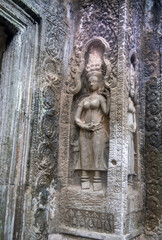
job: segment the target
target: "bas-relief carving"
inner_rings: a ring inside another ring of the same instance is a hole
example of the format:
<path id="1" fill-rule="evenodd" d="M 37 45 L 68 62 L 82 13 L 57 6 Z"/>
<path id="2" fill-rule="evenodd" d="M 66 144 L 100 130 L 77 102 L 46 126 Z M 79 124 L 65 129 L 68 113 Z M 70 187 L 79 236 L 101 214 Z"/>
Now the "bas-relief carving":
<path id="1" fill-rule="evenodd" d="M 160 19 L 158 15 L 158 11 L 156 11 L 156 16 L 157 22 L 153 24 L 150 24 L 155 16 L 155 12 L 148 16 L 145 37 L 144 60 L 145 58 L 144 75 L 147 81 L 145 90 L 146 92 L 146 154 L 146 207 L 146 222 L 145 226 L 146 234 L 152 239 L 161 239 L 161 221 L 162 209 L 160 204 L 161 198 L 160 192 L 162 187 L 161 180 L 161 173 L 160 162 L 162 158 L 161 139 L 161 132 L 160 128 L 162 120 L 161 117 L 161 113 L 162 105 L 160 96 L 162 92 L 160 76 L 160 63 L 159 59 L 160 59 L 158 44 L 159 40 L 157 33 L 156 35 L 158 19 Z M 152 11 L 154 7 L 153 5 L 152 9 L 147 9 L 148 11 Z"/>
<path id="2" fill-rule="evenodd" d="M 89 2 L 81 1 L 79 3 L 79 11 L 81 15 L 79 23 L 78 28 L 75 35 L 75 44 L 74 53 L 71 59 L 71 69 L 69 77 L 66 83 L 68 85 L 67 90 L 68 93 L 74 94 L 83 98 L 87 96 L 85 84 L 85 71 L 86 65 L 83 57 L 80 58 L 83 52 L 88 51 L 86 46 L 95 40 L 97 36 L 101 36 L 97 39 L 101 38 L 100 41 L 109 42 L 110 46 L 103 56 L 105 64 L 107 67 L 108 73 L 111 73 L 109 77 L 107 74 L 107 80 L 104 81 L 111 87 L 116 86 L 117 64 L 118 41 L 117 40 L 118 31 L 119 3 L 118 1 L 106 1 L 102 0 L 99 4 L 93 1 L 87 1 Z M 77 133 L 75 130 L 76 126 L 74 123 L 74 135 L 71 130 L 71 141 L 72 139 L 71 148 L 72 148 L 71 155 L 74 160 L 70 162 L 69 167 L 71 177 L 74 172 L 70 168 L 76 168 L 78 164 L 78 159 L 80 159 L 79 128 L 77 128 Z M 104 143 L 105 147 L 105 151 L 106 159 L 108 159 L 109 144 L 107 137 L 107 141 L 108 142 Z M 77 108 L 77 103 L 74 111 L 74 115 Z M 82 82 L 79 80 L 82 74 Z M 109 124 L 109 123 L 106 124 L 109 129 Z M 94 133 L 89 134 L 94 136 Z M 112 8 L 115 11 L 111 11 Z M 108 128 L 108 134 L 109 136 L 109 130 Z M 101 174 L 102 175 L 104 171 L 102 171 Z M 106 177 L 106 170 L 105 175 Z"/>
<path id="3" fill-rule="evenodd" d="M 92 231 L 108 233 L 113 233 L 114 231 L 114 218 L 113 214 L 108 214 L 106 213 L 86 210 L 78 209 L 71 208 L 66 211 L 63 223 L 65 226 L 79 229 L 83 229 Z"/>
<path id="4" fill-rule="evenodd" d="M 160 22 L 160 18 L 159 11 L 154 9 L 153 1 L 151 1 L 151 5 L 147 5 L 146 11 L 147 10 L 146 14 L 151 11 L 151 15 L 147 15 L 147 23 L 144 36 L 145 45 L 144 48 L 144 58 L 145 62 L 144 69 L 144 73 L 146 84 L 146 89 L 145 87 L 146 95 L 146 155 L 146 221 L 145 228 L 148 239 L 161 239 L 161 224 L 162 208 L 160 204 L 161 200 L 161 190 L 162 186 L 161 179 L 161 169 L 162 149 L 161 150 L 162 142 L 162 131 L 161 133 L 162 115 L 161 113 L 162 109 L 162 104 L 161 97 L 162 91 L 160 75 L 160 53 L 159 49 L 158 44 L 160 44 L 160 36 L 158 36 L 158 25 Z M 156 21 L 153 20 L 156 18 Z M 158 4 L 157 7 L 158 10 Z"/>
<path id="5" fill-rule="evenodd" d="M 80 128 L 79 135 L 79 143 L 80 155 L 75 169 L 82 170 L 81 181 L 81 186 L 86 189 L 90 188 L 90 184 L 89 171 L 94 171 L 93 184 L 93 190 L 102 190 L 101 171 L 107 171 L 107 165 L 105 157 L 105 145 L 108 140 L 109 136 L 109 120 L 108 116 L 110 107 L 110 86 L 114 87 L 116 85 L 116 81 L 108 81 L 111 73 L 111 66 L 108 57 L 109 44 L 101 37 L 91 39 L 86 45 L 82 52 L 81 57 L 81 65 L 78 70 L 74 78 L 75 84 L 75 88 L 69 87 L 68 91 L 73 93 L 77 93 L 82 88 L 82 82 L 88 86 L 89 94 L 80 101 L 77 107 L 75 115 L 75 124 Z"/>
<path id="6" fill-rule="evenodd" d="M 71 70 L 71 77 L 73 84 L 72 83 L 71 91 L 69 91 L 70 87 L 68 90 L 71 94 L 78 94 L 81 89 L 82 92 L 82 88 L 85 88 L 85 84 L 84 87 L 79 80 L 81 77 L 82 79 L 82 74 L 83 70 L 87 67 L 79 60 L 80 61 L 77 61 L 81 63 L 80 67 L 77 67 L 73 66 L 73 68 Z M 131 129 L 132 125 L 132 121 L 134 126 L 134 131 L 130 131 L 130 135 L 131 135 L 130 139 L 133 139 L 133 141 L 128 141 L 131 143 L 128 147 L 134 151 L 134 137 L 136 129 L 136 124 L 135 122 L 136 120 L 134 116 L 136 113 L 134 98 L 130 92 L 130 100 L 128 108 L 128 123 Z M 119 132 L 117 138 L 119 137 L 122 138 L 122 129 L 121 120 L 123 112 L 122 105 L 117 106 L 117 107 L 119 111 L 118 112 L 120 113 L 118 117 L 117 115 L 118 121 L 118 128 Z M 78 144 L 78 139 L 80 139 L 80 135 L 78 134 L 78 136 L 77 140 L 73 144 L 73 146 L 75 150 L 76 156 L 81 151 L 80 148 L 80 144 Z M 133 173 L 134 175 L 134 155 L 133 153 L 133 158 L 130 157 L 130 162 L 129 173 Z M 118 144 L 117 152 L 119 153 L 117 155 L 120 161 L 121 157 L 121 155 L 120 157 L 122 144 L 121 142 L 120 144 Z M 120 193 L 120 187 L 118 182 L 115 187 L 115 193 Z M 77 104 L 79 104 L 83 101 L 84 103 L 84 99 L 87 99 L 83 93 L 82 98 L 82 100 Z M 80 159 L 79 158 L 78 155 L 76 158 Z M 79 133 L 80 132 L 78 128 L 78 133 Z M 131 220 L 127 221 L 130 223 Z M 85 24 L 84 22 L 84 18 L 83 21 L 84 25 Z M 77 56 L 80 55 L 76 53 Z M 71 166 L 73 166 L 72 163 Z M 79 69 L 78 71 L 76 70 Z M 86 75 L 85 73 L 84 76 Z M 133 122 L 132 120 L 133 118 Z"/>
<path id="7" fill-rule="evenodd" d="M 77 94 L 76 100 L 77 98 L 78 103 L 76 108 L 74 106 L 75 119 L 76 117 L 76 110 L 79 111 L 78 108 L 80 108 L 83 114 L 82 119 L 80 116 L 78 120 L 84 120 L 86 114 L 85 113 L 84 105 L 85 101 L 89 99 L 89 95 L 87 96 L 87 92 L 83 90 L 86 89 L 85 83 L 88 79 L 85 81 L 86 77 L 88 74 L 86 70 L 88 62 L 84 63 L 84 59 L 79 58 L 80 54 L 79 49 L 80 51 L 84 47 L 87 37 L 84 33 L 84 27 L 81 33 L 76 34 L 77 40 L 78 45 L 75 46 L 76 50 L 74 58 L 75 59 L 73 62 L 78 64 L 72 64 L 70 75 L 70 80 L 68 79 L 69 84 L 68 87 L 68 92 L 72 94 Z M 123 109 L 122 104 L 116 105 L 118 115 L 114 117 L 117 119 L 117 131 L 119 135 L 115 136 L 118 142 L 117 145 L 117 159 L 117 163 L 121 161 L 122 157 L 121 153 L 122 143 L 121 139 L 123 139 L 122 133 L 123 125 L 122 126 L 121 121 L 123 114 Z M 75 164 L 77 161 L 77 165 L 70 163 L 69 166 L 71 172 L 71 168 L 75 168 L 75 172 L 77 167 L 81 170 L 80 154 L 81 150 L 80 139 L 80 134 L 82 130 L 79 125 L 78 131 L 75 137 L 73 138 L 72 147 L 75 153 Z M 119 179 L 119 182 L 114 183 L 114 187 L 110 183 L 111 192 L 116 196 L 121 193 L 121 183 Z M 87 31 L 87 25 L 89 30 L 89 25 L 90 24 L 86 24 L 86 20 L 92 16 L 88 13 L 82 20 L 83 21 L 82 26 L 86 26 L 86 31 L 88 34 L 93 31 Z M 119 213 L 120 211 L 120 202 L 115 199 L 117 203 L 116 206 Z M 89 138 L 88 141 L 92 144 L 92 134 L 87 134 Z M 117 229 L 120 229 L 122 223 L 118 219 Z M 80 223 L 76 223 L 75 220 L 73 227 L 77 228 Z M 130 105 L 130 112 L 127 114 L 135 114 Z M 133 100 L 133 96 L 130 96 L 130 99 L 133 103 L 133 107 L 135 108 Z M 127 183 L 126 179 L 127 177 L 127 171 L 125 171 L 125 182 Z M 133 144 L 131 144 L 132 149 L 134 149 L 134 138 L 133 140 Z M 111 205 L 114 211 L 114 201 Z M 114 62 L 109 66 L 116 66 Z M 89 177 L 86 173 L 85 179 Z M 111 176 L 111 171 L 107 173 Z M 89 106 L 92 102 L 88 101 Z M 87 133 L 89 129 L 85 129 Z M 95 95 L 96 100 L 98 95 Z M 109 126 L 109 121 L 106 125 Z M 96 83 L 99 79 L 98 76 Z M 106 12 L 105 14 L 105 20 L 106 18 Z M 93 170 L 93 174 L 96 169 Z M 87 171 L 89 175 L 89 170 L 87 170 Z M 95 23 L 97 22 L 95 18 Z M 87 146 L 89 144 L 86 144 L 86 148 Z M 85 157 L 83 161 L 87 158 Z M 91 178 L 92 182 L 94 180 Z M 81 92 L 81 95 L 78 94 Z M 91 127 L 91 124 L 88 125 Z M 92 4 L 92 8 L 94 7 Z M 129 119 L 133 116 L 129 117 Z M 130 122 L 130 126 L 132 125 Z M 107 59 L 110 60 L 110 58 Z M 93 91 L 90 94 L 91 97 L 91 94 Z M 75 102 L 75 96 L 74 99 Z M 73 135 L 70 136 L 73 137 Z M 92 14 L 93 17 L 93 12 Z M 103 33 L 104 35 L 104 30 Z M 114 43 L 115 45 L 115 40 Z M 108 78 L 111 79 L 113 78 Z M 108 133 L 109 135 L 109 130 Z M 88 140 L 84 141 L 85 142 Z M 122 167 L 121 170 L 122 172 Z M 88 186 L 89 188 L 89 183 Z M 110 211 L 111 213 L 111 208 Z"/>
<path id="8" fill-rule="evenodd" d="M 46 9 L 44 14 L 45 14 L 47 20 L 46 25 L 46 30 L 47 28 L 46 35 L 46 40 L 45 45 L 46 51 L 48 56 L 51 56 L 59 60 L 63 58 L 63 53 L 64 53 L 63 49 L 64 45 L 64 40 L 68 30 L 67 26 L 68 28 L 67 22 L 65 17 L 66 13 L 66 10 L 65 5 L 58 1 L 56 1 L 54 5 L 53 13 L 52 13 Z M 50 6 L 46 5 L 48 6 L 47 8 Z"/>
<path id="9" fill-rule="evenodd" d="M 157 228 L 159 225 L 161 216 L 160 195 L 160 190 L 161 186 L 160 181 L 160 161 L 162 154 L 160 154 L 160 144 L 161 142 L 159 134 L 160 134 L 158 126 L 159 126 L 158 122 L 160 123 L 161 119 L 160 118 L 160 112 L 159 95 L 158 97 L 160 90 L 158 80 L 156 77 L 151 77 L 149 81 L 147 83 L 147 93 L 148 93 L 146 97 L 146 112 L 148 119 L 146 122 L 146 136 L 147 146 L 146 144 L 147 152 L 146 158 L 147 160 L 146 174 L 147 184 L 147 201 L 146 224 L 146 229 L 147 233 L 152 232 L 156 232 Z M 149 93 L 150 91 L 156 95 L 157 97 L 156 98 L 152 98 L 152 97 Z M 152 110 L 151 107 L 153 104 L 154 108 Z"/>
<path id="10" fill-rule="evenodd" d="M 136 111 L 134 102 L 135 96 L 135 66 L 131 61 L 130 70 L 130 84 L 129 89 L 128 108 L 128 115 L 127 113 L 128 121 L 128 180 L 129 184 L 133 184 L 133 179 L 135 175 L 135 142 L 134 137 L 136 130 Z"/>
<path id="11" fill-rule="evenodd" d="M 52 121 L 54 121 L 53 117 L 55 113 L 53 115 L 53 109 L 51 112 L 47 111 L 42 118 L 42 123 L 41 128 L 45 138 L 49 139 L 53 138 L 53 130 Z M 54 92 L 53 94 L 51 86 L 49 86 L 46 92 L 46 88 L 44 89 L 43 96 L 44 100 L 43 101 L 45 111 L 54 107 L 54 102 L 55 94 Z M 40 160 L 39 169 L 43 169 L 48 168 L 49 158 L 53 159 L 52 158 L 52 154 L 51 157 L 48 150 L 49 145 L 45 145 L 46 151 L 42 150 L 41 144 L 39 150 L 43 157 L 43 153 L 46 156 L 41 159 Z M 147 122 L 147 129 L 157 130 L 155 126 L 156 126 L 157 121 L 157 117 L 152 117 L 151 115 L 150 119 L 152 120 Z M 154 133 L 154 136 L 152 133 L 149 139 L 151 144 L 157 145 L 157 133 Z M 150 178 L 158 177 L 153 167 L 152 169 L 148 169 L 148 174 Z M 135 110 L 132 111 L 134 105 L 131 94 L 130 95 L 130 108 L 131 110 L 129 110 L 129 106 L 128 105 L 128 110 L 130 111 L 130 115 L 132 115 L 134 111 Z M 157 209 L 158 204 L 156 200 L 152 199 L 151 204 L 151 208 L 148 203 L 149 208 L 155 209 L 156 208 Z M 151 193 L 155 194 L 158 190 L 157 190 L 152 186 L 153 187 L 148 187 L 148 190 L 149 194 Z M 148 70 L 150 75 L 152 73 L 151 72 L 155 70 L 154 64 L 150 65 L 148 65 L 150 70 Z M 153 111 L 154 109 L 157 110 L 157 107 L 160 107 L 156 105 L 154 103 L 153 107 L 147 107 L 150 109 L 147 111 Z M 37 219 L 42 218 L 42 214 L 37 213 L 38 214 L 35 215 Z M 76 224 L 76 221 L 73 221 L 76 225 L 74 226 L 83 225 L 82 221 Z M 130 144 L 130 148 L 134 149 L 134 142 L 128 141 L 132 143 L 133 143 L 133 144 Z M 152 94 L 152 91 L 151 94 L 152 99 L 156 97 L 156 94 Z M 51 46 L 49 53 L 50 52 L 54 49 Z M 134 157 L 132 157 L 130 161 L 133 162 Z M 43 232 L 44 231 L 43 227 L 41 227 L 41 231 Z M 148 163 L 150 159 L 153 159 L 151 157 L 149 158 L 148 156 Z M 53 50 L 53 55 L 57 55 Z M 134 135 L 134 131 L 129 135 Z M 46 181 L 45 181 L 41 183 L 44 185 Z M 91 229 L 91 220 L 89 225 Z M 79 218 L 80 214 L 76 214 Z M 100 26 L 104 29 L 105 26 Z M 131 164 L 132 167 L 135 164 Z M 149 92 L 148 94 L 148 99 L 149 97 Z M 148 224 L 150 224 L 148 219 Z M 48 120 L 49 122 L 49 127 L 48 124 Z M 84 1 L 82 1 L 85 5 Z M 92 13 L 92 17 L 94 17 L 93 15 Z M 83 19 L 83 23 L 84 25 L 84 21 Z M 130 118 L 128 115 L 128 119 Z M 128 120 L 128 122 L 132 122 L 130 121 Z M 131 171 L 129 167 L 130 173 Z M 60 49 L 59 47 L 57 50 Z M 151 153 L 150 156 L 152 156 Z M 52 40 L 52 35 L 51 38 Z M 119 190 L 120 192 L 120 187 Z"/>
<path id="12" fill-rule="evenodd" d="M 47 239 L 49 224 L 49 216 L 53 217 L 55 210 L 55 206 L 54 197 L 58 188 L 60 183 L 57 174 L 58 144 L 58 121 L 60 109 L 61 78 L 61 66 L 63 55 L 64 38 L 65 38 L 67 28 L 67 24 L 65 18 L 65 7 L 57 1 L 49 9 L 49 5 L 44 5 L 41 25 L 42 27 L 42 34 L 40 44 L 40 60 L 39 64 L 42 71 L 38 72 L 39 78 L 38 84 L 42 92 L 39 91 L 35 99 L 34 114 L 34 127 L 32 156 L 34 164 L 32 171 L 33 171 L 31 178 L 35 185 L 32 191 L 32 220 L 30 232 L 32 239 Z"/>

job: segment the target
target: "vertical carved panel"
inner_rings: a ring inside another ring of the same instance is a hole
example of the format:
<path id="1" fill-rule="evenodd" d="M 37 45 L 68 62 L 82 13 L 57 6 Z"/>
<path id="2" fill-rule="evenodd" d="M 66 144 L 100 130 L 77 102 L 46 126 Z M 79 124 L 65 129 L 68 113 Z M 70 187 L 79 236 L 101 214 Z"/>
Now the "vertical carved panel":
<path id="1" fill-rule="evenodd" d="M 59 124 L 60 102 L 60 97 L 62 84 L 61 79 L 62 79 L 61 72 L 63 53 L 64 39 L 66 34 L 67 26 L 65 18 L 66 14 L 65 8 L 62 1 L 56 1 L 51 5 L 46 1 L 43 2 L 44 8 L 43 10 L 41 3 L 37 3 L 41 6 L 40 8 L 42 20 L 42 35 L 40 49 L 39 67 L 37 70 L 37 94 L 35 94 L 34 111 L 34 130 L 31 155 L 30 183 L 32 186 L 32 211 L 30 233 L 25 235 L 27 240 L 31 235 L 33 239 L 48 239 L 49 217 L 53 216 L 56 209 L 55 208 L 54 198 L 56 193 L 56 190 L 60 185 L 57 173 L 58 169 L 58 157 L 59 135 Z"/>
<path id="2" fill-rule="evenodd" d="M 60 121 L 61 119 L 60 144 L 60 149 L 59 158 L 60 176 L 63 184 L 60 195 L 59 201 L 60 205 L 60 209 L 59 213 L 60 217 L 59 225 L 60 231 L 68 231 L 70 234 L 70 225 L 64 221 L 63 222 L 64 216 L 67 207 L 69 210 L 75 208 L 78 216 L 82 205 L 82 211 L 85 212 L 87 208 L 87 214 L 98 216 L 97 209 L 102 214 L 104 210 L 106 214 L 109 214 L 109 210 L 106 206 L 106 199 L 99 190 L 95 195 L 93 187 L 86 193 L 82 192 L 80 184 L 80 177 L 75 168 L 77 164 L 80 149 L 79 148 L 78 130 L 76 124 L 75 126 L 74 118 L 78 104 L 83 98 L 87 96 L 86 80 L 85 71 L 83 71 L 87 64 L 87 56 L 82 58 L 83 55 L 89 51 L 89 49 L 84 52 L 88 42 L 90 48 L 97 38 L 102 38 L 108 43 L 110 47 L 105 53 L 104 57 L 110 61 L 111 69 L 111 73 L 108 85 L 116 81 L 112 93 L 113 104 L 111 106 L 114 111 L 112 111 L 113 117 L 117 115 L 115 104 L 116 104 L 116 94 L 118 59 L 118 37 L 119 10 L 120 6 L 119 1 L 79 1 L 78 8 L 75 17 L 76 22 L 74 40 L 74 46 L 71 59 L 69 60 L 70 64 L 69 75 L 66 80 L 66 93 L 62 94 L 63 99 L 67 99 L 65 103 L 64 100 L 61 105 L 61 114 Z M 95 231 L 102 232 L 104 231 L 101 225 L 101 230 L 97 229 L 91 218 L 92 223 L 87 223 L 92 226 L 83 226 L 82 229 L 85 234 L 85 230 L 90 229 L 92 236 L 95 236 Z M 106 191 L 106 178 L 107 180 L 106 172 L 104 172 L 103 177 L 104 187 L 104 191 Z M 114 186 L 114 190 L 118 194 L 120 190 L 120 184 L 118 183 Z M 74 94 L 72 107 L 68 102 L 67 95 L 71 98 Z M 78 224 L 79 227 L 79 222 L 71 225 L 73 232 Z M 119 226 L 115 226 L 113 230 L 108 230 L 107 233 L 112 231 Z M 108 152 L 105 158 L 108 163 Z M 120 118 L 122 114 L 122 109 L 119 109 L 120 113 Z M 112 219 L 112 224 L 114 224 L 115 218 Z M 108 141 L 106 147 L 108 151 Z M 70 124 L 69 121 L 69 111 L 70 115 Z M 94 174 L 90 173 L 92 178 Z M 96 211 L 93 210 L 95 205 Z M 81 78 L 81 82 L 77 80 Z M 69 133 L 70 128 L 71 129 L 70 136 Z M 66 137 L 65 136 L 65 131 L 67 132 Z M 121 141 L 119 146 L 122 146 Z M 66 203 L 65 200 L 65 195 L 66 197 Z M 81 218 L 83 218 L 81 213 Z"/>
<path id="3" fill-rule="evenodd" d="M 161 183 L 162 171 L 161 167 L 162 153 L 162 104 L 162 88 L 160 74 L 160 51 L 159 47 L 160 41 L 159 28 L 160 22 L 160 6 L 158 1 L 148 1 L 146 5 L 145 29 L 144 42 L 144 74 L 146 81 L 146 192 L 146 234 L 150 237 L 157 239 L 161 239 L 162 236 L 161 231 L 162 220 L 161 218 L 162 214 L 161 197 L 162 181 Z M 148 14 L 149 11 L 152 14 Z"/>
<path id="4" fill-rule="evenodd" d="M 146 174 L 147 194 L 146 229 L 149 232 L 153 231 L 157 231 L 157 229 L 160 224 L 160 220 L 162 212 L 161 201 L 161 161 L 162 157 L 161 146 L 162 142 L 161 135 L 161 128 L 162 124 L 161 113 L 162 109 L 161 108 L 161 96 L 160 98 L 161 90 L 161 85 L 156 77 L 151 77 L 147 83 L 146 94 L 146 117 L 147 115 L 146 122 L 146 161 L 147 159 L 146 168 Z"/>

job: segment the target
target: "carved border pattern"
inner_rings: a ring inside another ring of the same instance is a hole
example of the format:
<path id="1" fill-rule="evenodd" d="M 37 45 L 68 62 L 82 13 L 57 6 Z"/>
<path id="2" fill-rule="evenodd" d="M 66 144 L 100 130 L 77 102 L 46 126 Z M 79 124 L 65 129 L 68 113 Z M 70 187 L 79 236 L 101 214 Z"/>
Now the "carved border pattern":
<path id="1" fill-rule="evenodd" d="M 51 12 L 46 11 L 47 20 L 46 43 L 45 45 L 47 54 L 47 55 L 59 60 L 63 58 L 63 53 L 64 39 L 66 35 L 67 31 L 67 26 L 68 26 L 65 20 L 64 19 L 65 13 L 65 9 L 63 4 L 57 5 L 54 10 L 53 8 L 54 14 L 49 13 Z"/>
<path id="2" fill-rule="evenodd" d="M 63 3 L 56 3 L 50 10 L 46 4 L 45 9 L 45 14 L 46 18 L 42 20 L 43 29 L 45 30 L 43 33 L 41 51 L 43 54 L 41 57 L 41 69 L 39 72 L 41 79 L 41 90 L 36 98 L 35 107 L 36 108 L 35 115 L 35 131 L 33 140 L 35 141 L 33 150 L 34 156 L 33 178 L 35 183 L 35 188 L 33 188 L 32 208 L 33 210 L 32 220 L 30 233 L 33 239 L 45 240 L 48 238 L 49 216 L 53 215 L 54 207 L 53 199 L 57 188 L 59 188 L 59 182 L 57 176 L 57 170 L 59 135 L 59 129 L 58 125 L 59 121 L 61 86 L 62 88 L 61 77 L 61 64 L 63 56 L 63 49 L 67 26 L 65 19 L 65 9 Z"/>
<path id="3" fill-rule="evenodd" d="M 162 208 L 160 204 L 160 198 L 161 178 L 161 171 L 162 173 L 161 165 L 162 153 L 160 147 L 162 143 L 161 134 L 162 134 L 161 127 L 162 126 L 161 113 L 162 110 L 160 102 L 160 95 L 161 91 L 159 82 L 157 77 L 153 76 L 149 80 L 146 85 L 146 147 L 147 151 L 146 158 L 146 176 L 147 192 L 147 196 L 146 203 L 147 201 L 146 224 L 146 231 L 151 232 L 151 231 L 156 232 L 157 228 L 160 223 L 160 219 L 162 211 Z M 155 59 L 154 63 L 158 64 Z M 149 67 L 147 72 L 149 72 Z"/>
<path id="4" fill-rule="evenodd" d="M 146 13 L 146 26 L 145 33 L 144 64 L 144 75 L 146 79 L 146 131 L 146 224 L 145 228 L 146 230 L 146 234 L 154 238 L 159 239 L 161 238 L 162 214 L 161 197 L 162 181 L 161 183 L 162 175 L 162 167 L 161 163 L 162 157 L 162 99 L 162 88 L 160 76 L 160 55 L 159 51 L 160 41 L 160 34 L 158 37 L 158 25 L 160 22 L 160 10 L 156 9 L 156 14 L 154 7 L 159 7 L 152 3 L 147 6 Z M 147 15 L 148 12 L 151 12 L 151 15 Z"/>

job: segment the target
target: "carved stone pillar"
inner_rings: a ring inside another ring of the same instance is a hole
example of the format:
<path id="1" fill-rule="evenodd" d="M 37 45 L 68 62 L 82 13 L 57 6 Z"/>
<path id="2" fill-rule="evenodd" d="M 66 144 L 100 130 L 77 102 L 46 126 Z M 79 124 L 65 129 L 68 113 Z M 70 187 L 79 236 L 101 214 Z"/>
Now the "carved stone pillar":
<path id="1" fill-rule="evenodd" d="M 129 55 L 131 49 L 137 47 L 137 43 L 134 39 L 132 44 L 130 37 L 137 39 L 137 35 L 131 34 L 135 27 L 129 25 L 138 7 L 130 5 L 129 1 L 100 1 L 100 5 L 92 1 L 80 1 L 77 10 L 79 14 L 77 19 L 76 28 L 69 24 L 71 31 L 77 31 L 67 39 L 67 44 L 71 43 L 71 59 L 68 59 L 69 66 L 66 66 L 68 70 L 65 76 L 65 82 L 61 97 L 61 105 L 59 133 L 58 175 L 61 185 L 60 191 L 57 196 L 58 206 L 55 217 L 51 222 L 53 229 L 49 238 L 55 240 L 55 231 L 65 234 L 75 235 L 77 237 L 114 240 L 119 239 L 132 239 L 142 233 L 142 206 L 141 202 L 142 196 L 140 172 L 141 168 L 139 165 L 140 154 L 139 153 L 134 168 L 138 167 L 138 172 L 135 183 L 131 186 L 128 183 L 129 168 L 128 163 L 129 136 L 128 129 L 129 124 L 128 117 L 128 104 L 130 80 L 128 75 L 130 71 L 130 60 Z M 94 146 L 98 139 L 93 137 L 97 133 L 99 137 L 102 128 L 107 135 L 107 141 L 103 141 L 98 142 L 100 156 L 99 160 L 102 161 L 102 146 L 104 150 L 104 160 L 106 164 L 105 170 L 100 166 L 97 171 L 94 161 L 94 156 L 97 151 Z M 97 91 L 92 90 L 91 80 L 92 75 L 98 91 L 97 81 L 101 78 L 102 87 L 99 96 L 103 101 L 99 102 L 95 105 L 98 100 Z M 108 115 L 104 115 L 104 106 L 108 98 L 105 97 L 106 89 L 109 89 L 110 107 Z M 104 129 L 103 122 L 97 122 L 95 116 L 101 117 L 102 113 L 106 120 Z M 91 156 L 93 156 L 92 166 L 87 165 L 91 162 Z M 101 63 L 102 67 L 102 74 L 98 67 Z M 92 91 L 89 94 L 86 83 Z M 98 125 L 101 129 L 94 129 Z M 134 158 L 129 161 L 134 163 Z M 73 42 L 70 39 L 74 36 Z M 111 10 L 116 8 L 116 12 Z M 142 15 L 141 10 L 138 15 Z M 130 27 L 130 31 L 125 30 Z M 143 26 L 140 22 L 139 27 Z M 127 20 L 130 16 L 130 22 Z M 99 111 L 101 115 L 97 115 Z"/>

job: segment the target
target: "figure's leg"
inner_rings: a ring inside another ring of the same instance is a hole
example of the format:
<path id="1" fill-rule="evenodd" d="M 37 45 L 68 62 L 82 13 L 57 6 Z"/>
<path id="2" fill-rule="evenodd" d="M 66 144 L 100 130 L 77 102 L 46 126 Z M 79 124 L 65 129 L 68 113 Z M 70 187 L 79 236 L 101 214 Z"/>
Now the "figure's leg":
<path id="1" fill-rule="evenodd" d="M 81 185 L 82 189 L 89 189 L 90 187 L 90 183 L 89 176 L 87 170 L 90 170 L 90 139 L 86 136 L 86 132 L 84 132 L 80 131 L 80 163 L 82 171 L 81 176 Z"/>
<path id="2" fill-rule="evenodd" d="M 102 190 L 102 182 L 101 175 L 101 171 L 95 171 L 95 173 L 93 183 L 93 187 L 94 191 L 97 191 Z"/>
<path id="3" fill-rule="evenodd" d="M 104 157 L 105 139 L 105 134 L 103 130 L 101 129 L 94 133 L 93 142 L 93 154 L 94 158 L 95 172 L 94 176 L 93 185 L 94 191 L 102 190 L 102 183 L 101 174 L 101 170 L 106 170 L 106 166 L 104 164 Z"/>
<path id="4" fill-rule="evenodd" d="M 82 189 L 89 189 L 90 187 L 90 183 L 89 176 L 87 172 L 88 171 L 82 170 L 81 181 L 81 185 Z"/>
<path id="5" fill-rule="evenodd" d="M 94 177 L 96 178 L 100 178 L 101 176 L 100 171 L 95 171 L 95 173 Z"/>
<path id="6" fill-rule="evenodd" d="M 105 143 L 105 133 L 103 129 L 101 129 L 99 130 L 95 132 L 94 131 L 93 140 L 93 151 L 94 165 L 96 170 L 106 170 L 107 168 L 104 161 L 104 157 Z"/>
<path id="7" fill-rule="evenodd" d="M 134 178 L 136 174 L 135 173 L 134 168 L 135 170 L 135 158 L 134 160 L 135 156 L 134 145 L 133 133 L 130 132 L 129 134 L 128 143 L 128 184 L 133 186 L 134 182 Z"/>

